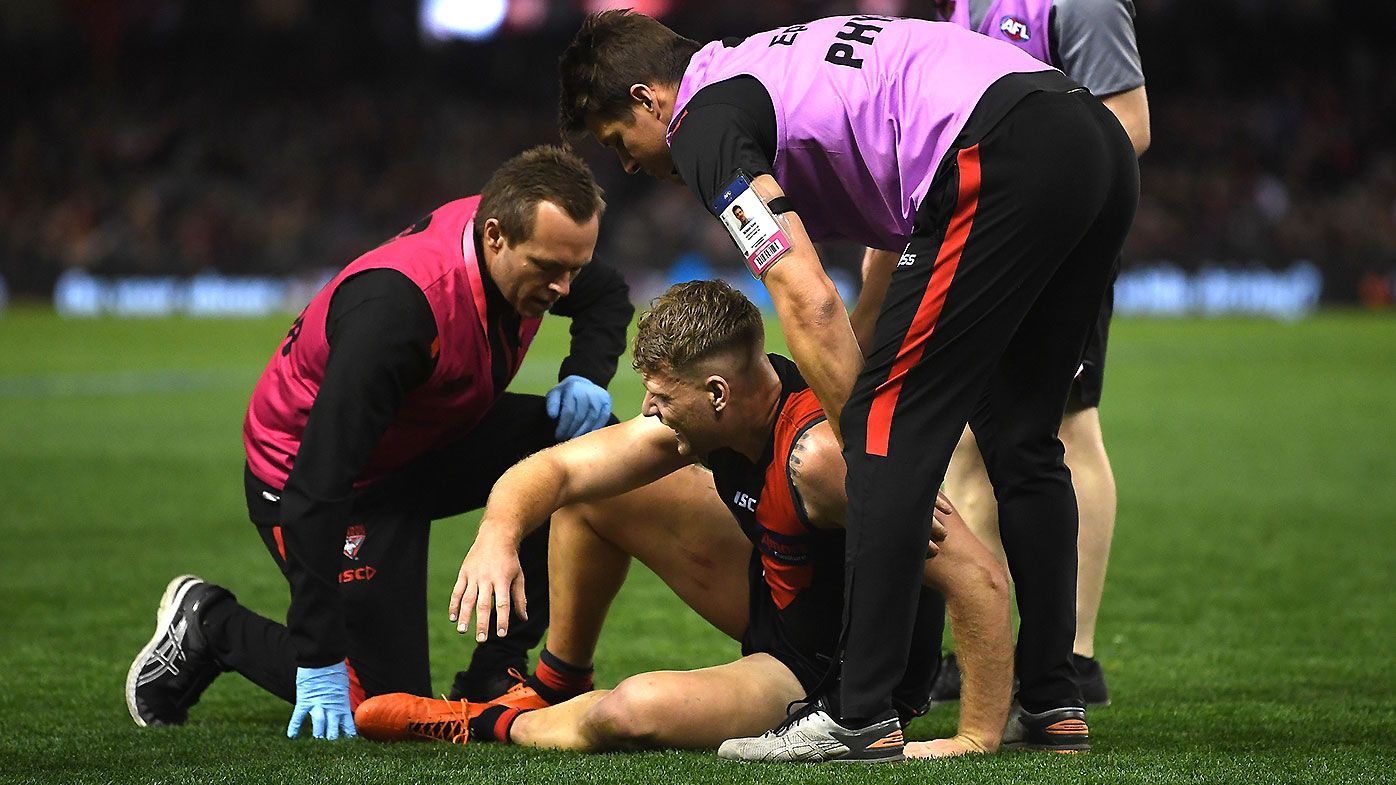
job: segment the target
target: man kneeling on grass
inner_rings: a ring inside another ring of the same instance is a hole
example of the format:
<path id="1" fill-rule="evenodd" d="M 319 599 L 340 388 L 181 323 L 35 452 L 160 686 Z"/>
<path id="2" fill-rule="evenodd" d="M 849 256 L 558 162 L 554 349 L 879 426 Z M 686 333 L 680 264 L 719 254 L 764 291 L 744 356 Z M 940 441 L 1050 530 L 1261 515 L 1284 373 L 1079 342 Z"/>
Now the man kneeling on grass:
<path id="1" fill-rule="evenodd" d="M 427 738 L 454 742 L 495 741 L 578 751 L 655 748 L 720 748 L 719 755 L 736 755 L 742 737 L 758 736 L 785 720 L 790 705 L 804 700 L 827 674 L 838 645 L 844 586 L 844 462 L 821 406 L 789 359 L 765 352 L 761 314 L 745 297 L 722 282 L 701 281 L 675 285 L 640 319 L 633 362 L 645 381 L 644 415 L 538 453 L 511 468 L 495 485 L 451 599 L 450 616 L 463 633 L 474 611 L 477 636 L 485 636 L 492 610 L 502 626 L 525 597 L 517 550 L 524 536 L 551 517 L 550 571 L 552 628 L 537 673 L 502 699 L 485 705 L 400 694 L 378 696 L 360 704 L 355 717 L 361 735 L 380 740 Z M 906 747 L 906 755 L 936 757 L 997 750 L 1009 706 L 1012 644 L 1005 574 L 942 495 L 934 509 L 936 539 L 928 547 L 923 591 L 908 677 L 897 694 L 901 716 L 883 737 L 844 759 L 900 759 L 902 726 L 924 708 L 938 661 L 944 595 L 964 665 L 959 735 Z M 631 557 L 644 562 L 699 614 L 742 644 L 742 659 L 698 670 L 645 673 L 628 678 L 612 690 L 592 690 L 590 665 L 607 609 L 621 586 Z"/>

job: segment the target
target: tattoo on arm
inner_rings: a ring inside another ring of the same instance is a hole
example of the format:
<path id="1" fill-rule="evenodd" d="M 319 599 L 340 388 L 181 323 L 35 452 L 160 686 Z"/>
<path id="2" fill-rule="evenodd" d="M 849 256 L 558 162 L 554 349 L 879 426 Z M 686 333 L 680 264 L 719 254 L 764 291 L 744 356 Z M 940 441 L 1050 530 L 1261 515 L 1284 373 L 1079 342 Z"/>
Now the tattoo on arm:
<path id="1" fill-rule="evenodd" d="M 810 429 L 806 429 L 796 440 L 792 446 L 787 462 L 787 475 L 789 480 L 792 497 L 797 512 L 804 521 L 810 521 L 810 515 L 799 489 L 804 460 L 809 450 L 808 442 L 810 435 Z"/>

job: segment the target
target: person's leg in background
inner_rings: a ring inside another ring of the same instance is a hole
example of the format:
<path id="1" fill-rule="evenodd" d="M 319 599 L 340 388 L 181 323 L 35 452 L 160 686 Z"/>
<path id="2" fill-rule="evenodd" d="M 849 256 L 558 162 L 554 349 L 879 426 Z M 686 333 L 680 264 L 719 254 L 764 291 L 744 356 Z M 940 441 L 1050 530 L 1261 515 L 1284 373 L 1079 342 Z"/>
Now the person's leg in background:
<path id="1" fill-rule="evenodd" d="M 1060 431 L 1078 500 L 1080 527 L 1078 540 L 1077 624 L 1073 652 L 1083 697 L 1089 705 L 1109 705 L 1110 699 L 1103 672 L 1095 656 L 1095 636 L 1117 511 L 1116 485 L 1111 464 L 1104 443 L 1099 410 L 1103 389 L 1103 379 L 1110 322 L 1113 314 L 1113 278 L 1119 274 L 1118 258 L 1112 272 L 1112 288 L 1107 288 L 1101 311 L 1087 344 L 1080 372 L 1075 380 Z"/>

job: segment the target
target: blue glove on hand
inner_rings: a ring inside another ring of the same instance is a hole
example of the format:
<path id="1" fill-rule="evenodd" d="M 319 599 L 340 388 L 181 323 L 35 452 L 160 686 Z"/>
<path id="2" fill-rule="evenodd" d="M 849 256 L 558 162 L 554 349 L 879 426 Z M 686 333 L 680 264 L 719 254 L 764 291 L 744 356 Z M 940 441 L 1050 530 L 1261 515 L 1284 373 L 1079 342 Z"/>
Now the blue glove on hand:
<path id="1" fill-rule="evenodd" d="M 546 413 L 557 421 L 555 436 L 559 441 L 567 440 L 600 428 L 606 424 L 612 410 L 612 400 L 607 390 L 579 375 L 570 375 L 549 391 L 546 397 Z"/>
<path id="2" fill-rule="evenodd" d="M 318 738 L 338 739 L 341 734 L 350 737 L 357 735 L 352 711 L 350 706 L 348 673 L 344 661 L 320 668 L 298 668 L 296 678 L 296 700 L 291 719 L 287 729 L 287 737 L 296 738 L 306 716 L 311 717 L 313 737 Z"/>

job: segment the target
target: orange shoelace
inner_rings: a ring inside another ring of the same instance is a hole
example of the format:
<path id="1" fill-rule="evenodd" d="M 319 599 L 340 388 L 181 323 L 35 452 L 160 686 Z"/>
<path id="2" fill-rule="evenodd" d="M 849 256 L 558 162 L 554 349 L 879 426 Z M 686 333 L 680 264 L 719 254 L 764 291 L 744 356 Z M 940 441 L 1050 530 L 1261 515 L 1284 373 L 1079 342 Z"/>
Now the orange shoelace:
<path id="1" fill-rule="evenodd" d="M 469 740 L 468 713 L 468 700 L 450 701 L 443 695 L 441 700 L 449 702 L 457 713 L 452 718 L 427 721 L 408 721 L 408 729 L 414 734 L 428 738 L 454 743 L 464 744 Z"/>

